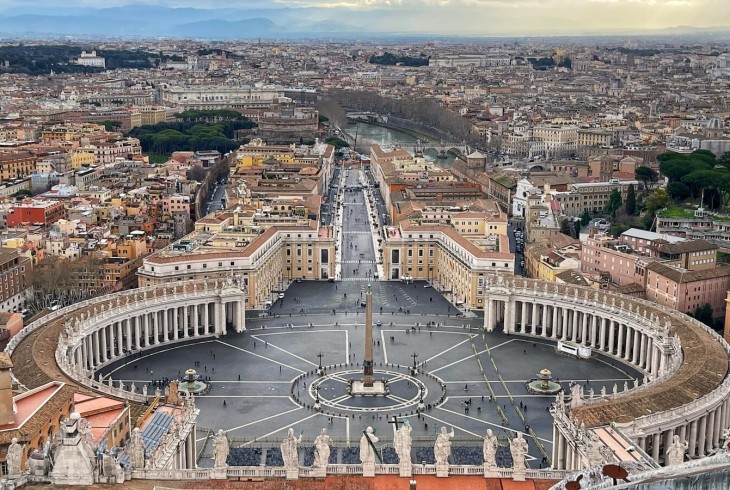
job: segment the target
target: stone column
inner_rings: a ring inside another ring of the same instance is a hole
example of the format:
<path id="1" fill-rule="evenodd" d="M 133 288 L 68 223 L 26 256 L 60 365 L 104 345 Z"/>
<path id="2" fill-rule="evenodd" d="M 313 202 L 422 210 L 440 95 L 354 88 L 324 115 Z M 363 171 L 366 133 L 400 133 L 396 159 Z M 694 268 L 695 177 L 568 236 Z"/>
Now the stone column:
<path id="1" fill-rule="evenodd" d="M 210 328 L 211 319 L 210 310 L 210 302 L 206 302 L 200 306 L 202 306 L 202 318 L 201 318 L 203 330 L 203 335 L 207 335 L 211 332 L 209 330 Z"/>
<path id="2" fill-rule="evenodd" d="M 151 313 L 151 317 L 153 322 L 153 328 L 154 336 L 153 345 L 159 344 L 160 334 L 160 322 L 159 311 L 155 311 L 157 312 Z"/>
<path id="3" fill-rule="evenodd" d="M 689 442 L 688 455 L 691 457 L 696 457 L 697 453 L 698 440 L 697 437 L 697 430 L 698 422 L 699 421 L 695 420 L 690 423 L 689 438 Z"/>
<path id="4" fill-rule="evenodd" d="M 124 348 L 124 336 L 125 338 L 123 324 L 125 320 L 121 320 L 116 323 L 117 325 L 117 345 L 118 355 L 122 355 Z"/>
<path id="5" fill-rule="evenodd" d="M 570 338 L 573 343 L 577 343 L 578 336 L 579 318 L 579 311 L 577 310 L 572 310 L 572 330 Z"/>
<path id="6" fill-rule="evenodd" d="M 193 336 L 198 338 L 199 334 L 199 320 L 200 322 L 199 313 L 199 304 L 195 303 L 197 304 L 192 305 L 191 310 L 191 320 L 193 328 Z"/>
<path id="7" fill-rule="evenodd" d="M 177 306 L 172 309 L 172 324 L 173 340 L 178 340 L 179 338 L 181 324 L 180 317 L 181 307 Z"/>
<path id="8" fill-rule="evenodd" d="M 189 325 L 189 320 L 190 306 L 186 305 L 182 307 L 182 312 L 183 338 L 185 339 L 189 337 L 189 331 L 188 333 Z"/>
<path id="9" fill-rule="evenodd" d="M 701 417 L 699 422 L 698 441 L 698 452 L 697 456 L 702 458 L 705 454 L 705 449 L 707 430 L 707 417 Z"/>
<path id="10" fill-rule="evenodd" d="M 623 345 L 624 335 L 624 326 L 621 322 L 617 322 L 618 334 L 618 341 L 616 351 L 617 357 L 624 358 L 624 349 Z"/>
<path id="11" fill-rule="evenodd" d="M 547 331 L 548 323 L 548 308 L 546 305 L 542 305 L 542 324 L 541 335 L 546 338 L 547 338 L 548 334 L 548 329 Z"/>
<path id="12" fill-rule="evenodd" d="M 704 417 L 707 419 L 707 424 L 705 440 L 705 453 L 709 454 L 712 450 L 713 442 L 715 435 L 715 412 L 711 412 Z"/>
<path id="13" fill-rule="evenodd" d="M 557 337 L 557 331 L 558 315 L 558 311 L 557 306 L 553 305 L 549 307 L 552 309 L 551 334 L 551 338 L 556 339 Z"/>
<path id="14" fill-rule="evenodd" d="M 653 345 L 653 339 L 647 335 L 646 353 L 645 366 L 645 370 L 652 374 L 651 368 L 653 364 L 652 359 L 654 354 Z"/>
<path id="15" fill-rule="evenodd" d="M 227 318 L 226 311 L 227 303 L 223 303 L 221 299 L 218 299 L 217 306 L 218 304 L 218 313 L 220 324 L 220 331 L 222 335 L 227 335 Z"/>
<path id="16" fill-rule="evenodd" d="M 495 304 L 494 306 L 495 301 L 491 297 L 488 301 L 488 309 L 484 319 L 486 319 L 485 330 L 488 332 L 492 332 L 494 328 L 494 314 Z"/>
<path id="17" fill-rule="evenodd" d="M 606 329 L 606 324 L 608 320 L 605 318 L 601 317 L 599 318 L 600 324 L 600 332 L 599 337 L 600 335 L 599 344 L 599 348 L 601 351 L 605 351 Z"/>
<path id="18" fill-rule="evenodd" d="M 245 299 L 240 299 L 237 304 L 238 326 L 238 332 L 242 332 L 246 330 L 245 309 Z"/>
<path id="19" fill-rule="evenodd" d="M 141 327 L 140 323 L 141 319 L 139 315 L 133 318 L 134 326 L 135 345 L 137 350 L 141 350 Z"/>
<path id="20" fill-rule="evenodd" d="M 661 353 L 658 349 L 654 349 L 652 355 L 652 372 L 655 376 L 659 376 L 660 374 L 660 360 L 662 356 L 662 351 Z"/>
<path id="21" fill-rule="evenodd" d="M 641 334 L 638 329 L 633 329 L 632 356 L 631 363 L 635 365 L 638 363 L 639 357 L 640 338 Z"/>
<path id="22" fill-rule="evenodd" d="M 527 317 L 528 317 L 527 313 L 528 303 L 524 302 L 519 302 L 521 310 L 521 328 L 520 332 L 522 333 L 526 333 L 527 331 Z"/>
<path id="23" fill-rule="evenodd" d="M 101 359 L 99 349 L 99 339 L 98 330 L 95 330 L 92 335 L 94 354 L 94 360 L 93 364 L 92 369 L 102 362 L 99 360 Z"/>
<path id="24" fill-rule="evenodd" d="M 101 362 L 106 362 L 108 358 L 107 345 L 107 326 L 103 326 L 98 332 L 101 339 Z"/>
<path id="25" fill-rule="evenodd" d="M 598 316 L 592 313 L 591 318 L 591 342 L 590 344 L 592 348 L 595 348 L 597 344 L 598 326 Z"/>
<path id="26" fill-rule="evenodd" d="M 640 335 L 640 344 L 639 357 L 639 361 L 638 366 L 645 370 L 647 340 L 647 335 L 642 332 Z"/>
<path id="27" fill-rule="evenodd" d="M 509 298 L 504 302 L 504 331 L 510 333 L 515 332 L 515 317 L 516 319 L 515 310 L 515 303 Z"/>
<path id="28" fill-rule="evenodd" d="M 560 336 L 561 340 L 566 340 L 568 337 L 568 326 L 569 328 L 568 319 L 568 311 L 565 307 L 561 307 L 562 313 L 561 329 L 561 333 Z"/>
<path id="29" fill-rule="evenodd" d="M 662 432 L 663 438 L 663 451 L 665 463 L 667 460 L 667 453 L 671 446 L 673 440 L 674 430 L 668 430 Z"/>
<path id="30" fill-rule="evenodd" d="M 533 301 L 532 303 L 528 303 L 531 309 L 531 330 L 533 335 L 537 335 L 538 331 L 537 329 L 538 319 L 538 304 Z"/>
<path id="31" fill-rule="evenodd" d="M 652 456 L 654 460 L 658 462 L 659 461 L 660 447 L 660 438 L 661 434 L 657 432 L 657 433 L 653 434 L 653 439 Z"/>
<path id="32" fill-rule="evenodd" d="M 582 311 L 581 313 L 582 319 L 581 317 L 582 322 L 581 341 L 582 345 L 588 345 L 588 314 L 584 311 Z"/>
<path id="33" fill-rule="evenodd" d="M 613 354 L 614 350 L 615 332 L 615 322 L 611 319 L 608 320 L 609 332 L 609 337 L 608 344 L 606 352 Z"/>
<path id="34" fill-rule="evenodd" d="M 166 344 L 169 340 L 169 314 L 170 310 L 167 308 L 165 308 L 161 311 L 162 319 L 161 325 L 163 330 L 163 339 Z"/>

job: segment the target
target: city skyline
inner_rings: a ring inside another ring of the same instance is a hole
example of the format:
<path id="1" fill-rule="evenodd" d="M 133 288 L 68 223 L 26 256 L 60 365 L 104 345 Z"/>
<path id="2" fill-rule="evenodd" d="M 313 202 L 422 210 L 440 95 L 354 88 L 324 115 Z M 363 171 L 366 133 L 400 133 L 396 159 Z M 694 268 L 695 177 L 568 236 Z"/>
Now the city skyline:
<path id="1" fill-rule="evenodd" d="M 62 16 L 85 18 L 107 14 L 120 8 L 126 12 L 144 11 L 161 21 L 165 19 L 164 13 L 176 8 L 174 16 L 183 18 L 187 23 L 213 21 L 233 23 L 245 21 L 247 29 L 254 20 L 266 27 L 259 34 L 270 36 L 304 34 L 313 29 L 322 34 L 342 33 L 427 35 L 498 36 L 562 35 L 671 34 L 701 33 L 711 31 L 730 31 L 730 4 L 719 0 L 675 0 L 664 2 L 653 0 L 593 0 L 586 2 L 571 0 L 549 0 L 542 2 L 519 0 L 508 2 L 496 0 L 258 0 L 243 2 L 232 1 L 150 0 L 112 0 L 103 4 L 103 9 L 98 9 L 99 3 L 88 0 L 42 0 L 31 5 L 17 0 L 2 0 L 0 6 L 7 23 L 0 22 L 0 32 L 79 33 L 71 26 L 48 29 L 48 24 Z M 133 27 L 128 27 L 127 34 L 138 36 Z M 194 31 L 193 36 L 206 37 L 205 33 Z M 113 31 L 110 35 L 125 35 Z M 230 38 L 225 32 L 221 37 Z"/>

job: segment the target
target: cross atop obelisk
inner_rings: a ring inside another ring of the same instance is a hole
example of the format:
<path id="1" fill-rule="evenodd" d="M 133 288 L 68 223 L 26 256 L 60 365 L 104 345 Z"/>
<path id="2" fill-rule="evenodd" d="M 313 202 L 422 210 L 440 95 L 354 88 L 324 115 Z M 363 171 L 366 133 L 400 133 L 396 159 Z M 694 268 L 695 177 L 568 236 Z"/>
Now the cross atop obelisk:
<path id="1" fill-rule="evenodd" d="M 370 284 L 368 284 L 366 295 L 365 335 L 365 348 L 363 366 L 363 386 L 368 387 L 373 387 L 373 359 L 372 308 L 372 294 Z"/>

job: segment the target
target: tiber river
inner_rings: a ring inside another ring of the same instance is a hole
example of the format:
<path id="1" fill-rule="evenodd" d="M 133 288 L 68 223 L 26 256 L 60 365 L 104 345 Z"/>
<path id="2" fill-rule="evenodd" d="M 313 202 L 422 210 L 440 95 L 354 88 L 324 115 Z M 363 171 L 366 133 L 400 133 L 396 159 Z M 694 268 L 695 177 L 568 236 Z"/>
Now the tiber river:
<path id="1" fill-rule="evenodd" d="M 357 132 L 358 143 L 367 140 L 373 143 L 383 145 L 391 145 L 394 141 L 399 142 L 416 142 L 417 138 L 407 133 L 377 125 L 370 124 L 365 122 L 349 123 L 345 131 L 354 138 Z M 450 166 L 456 158 L 448 153 L 445 159 L 437 159 L 435 150 L 426 150 L 424 156 L 427 160 L 436 162 L 443 166 Z"/>

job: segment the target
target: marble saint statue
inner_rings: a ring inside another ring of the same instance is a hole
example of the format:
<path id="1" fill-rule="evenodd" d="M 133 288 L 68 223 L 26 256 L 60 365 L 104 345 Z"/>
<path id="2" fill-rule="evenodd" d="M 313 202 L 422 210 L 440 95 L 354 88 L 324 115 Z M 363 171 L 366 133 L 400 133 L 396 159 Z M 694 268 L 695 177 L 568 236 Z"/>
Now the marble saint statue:
<path id="1" fill-rule="evenodd" d="M 214 453 L 214 468 L 224 468 L 228 466 L 227 462 L 229 451 L 229 443 L 227 437 L 226 432 L 221 429 L 218 432 L 215 436 L 213 441 Z"/>
<path id="2" fill-rule="evenodd" d="M 373 445 L 380 440 L 374 435 L 372 427 L 368 427 L 363 435 L 360 440 L 360 459 L 362 464 L 375 464 L 375 453 L 373 448 L 370 443 L 371 441 Z"/>
<path id="3" fill-rule="evenodd" d="M 332 439 L 327 433 L 326 429 L 323 428 L 320 433 L 314 441 L 315 448 L 314 467 L 326 468 L 329 463 L 329 459 L 331 450 Z"/>
<path id="4" fill-rule="evenodd" d="M 493 435 L 492 429 L 488 429 L 486 435 L 484 439 L 483 448 L 483 453 L 484 463 L 491 469 L 497 468 L 496 460 L 496 456 L 498 444 L 497 437 Z"/>
<path id="5" fill-rule="evenodd" d="M 298 445 L 301 441 L 302 435 L 297 438 L 294 434 L 294 428 L 289 428 L 286 438 L 283 441 L 280 446 L 285 468 L 289 469 L 298 467 L 298 463 L 299 459 L 298 454 Z"/>
<path id="6" fill-rule="evenodd" d="M 448 459 L 451 453 L 451 443 L 450 439 L 455 434 L 453 429 L 448 434 L 446 427 L 442 426 L 434 447 L 434 452 L 436 463 L 436 465 L 448 465 Z"/>

